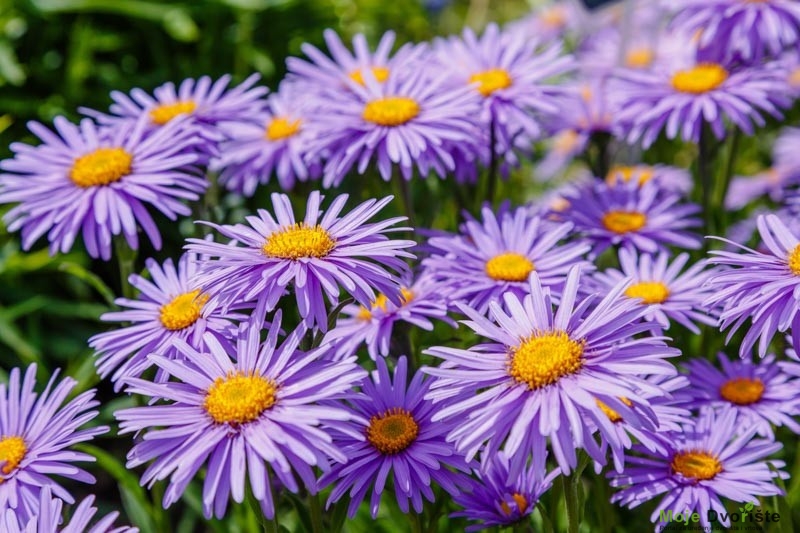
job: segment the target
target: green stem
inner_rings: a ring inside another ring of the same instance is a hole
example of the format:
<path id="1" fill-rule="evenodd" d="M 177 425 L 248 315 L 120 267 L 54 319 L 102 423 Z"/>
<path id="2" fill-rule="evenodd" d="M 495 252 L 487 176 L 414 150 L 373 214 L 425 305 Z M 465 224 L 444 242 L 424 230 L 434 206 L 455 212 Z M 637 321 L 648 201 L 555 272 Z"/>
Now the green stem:
<path id="1" fill-rule="evenodd" d="M 726 198 L 735 166 L 735 162 L 738 155 L 738 149 L 741 136 L 739 128 L 735 128 L 731 136 L 729 151 L 723 173 L 717 175 L 717 182 L 715 185 L 715 194 L 713 207 L 719 218 L 717 230 L 722 236 L 726 232 L 728 223 L 727 211 L 724 207 L 725 198 Z"/>
<path id="2" fill-rule="evenodd" d="M 421 515 L 416 513 L 412 511 L 408 513 L 408 515 L 412 533 L 422 533 L 423 531 Z"/>
<path id="3" fill-rule="evenodd" d="M 408 224 L 413 228 L 416 228 L 416 220 L 413 207 L 413 200 L 410 188 L 409 182 L 402 177 L 398 172 L 395 176 L 395 181 L 398 187 L 400 198 L 403 204 L 404 212 L 408 220 Z"/>
<path id="4" fill-rule="evenodd" d="M 486 199 L 493 206 L 497 179 L 498 179 L 499 159 L 499 155 L 496 150 L 497 134 L 497 129 L 494 118 L 492 118 L 489 125 L 490 129 L 490 161 L 488 177 L 488 182 Z"/>
<path id="5" fill-rule="evenodd" d="M 562 476 L 562 479 L 564 494 L 568 524 L 568 533 L 578 533 L 579 523 L 578 510 L 577 485 L 572 482 L 572 476 Z"/>
<path id="6" fill-rule="evenodd" d="M 704 123 L 701 130 L 698 145 L 698 159 L 697 164 L 699 181 L 702 189 L 702 205 L 704 221 L 704 230 L 706 235 L 714 234 L 712 204 L 711 206 L 712 195 L 711 156 L 709 142 L 710 143 L 708 126 Z"/>
<path id="7" fill-rule="evenodd" d="M 128 281 L 130 276 L 134 271 L 135 260 L 137 255 L 137 251 L 130 248 L 122 235 L 119 235 L 114 238 L 114 249 L 118 264 L 120 276 L 120 286 L 122 295 L 126 298 L 135 298 L 135 289 Z"/>
<path id="8" fill-rule="evenodd" d="M 311 517 L 312 529 L 313 533 L 323 533 L 325 530 L 323 522 L 323 517 L 321 504 L 319 498 L 319 494 L 315 493 L 308 496 L 310 516 Z"/>

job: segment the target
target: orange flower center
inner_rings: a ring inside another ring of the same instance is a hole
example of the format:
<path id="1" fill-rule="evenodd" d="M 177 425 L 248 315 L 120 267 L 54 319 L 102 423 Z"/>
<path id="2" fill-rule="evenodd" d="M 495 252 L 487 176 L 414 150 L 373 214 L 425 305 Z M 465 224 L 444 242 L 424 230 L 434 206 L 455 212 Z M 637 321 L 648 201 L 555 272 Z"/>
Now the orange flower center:
<path id="1" fill-rule="evenodd" d="M 697 481 L 713 479 L 718 474 L 723 471 L 722 465 L 716 456 L 710 454 L 702 451 L 693 450 L 689 451 L 678 452 L 674 457 L 671 463 L 671 469 L 673 473 L 679 473 L 687 478 L 691 478 Z"/>
<path id="2" fill-rule="evenodd" d="M 721 385 L 719 391 L 722 398 L 736 405 L 750 405 L 757 402 L 762 398 L 765 388 L 763 382 L 757 378 L 751 378 L 741 377 L 739 378 L 732 378 Z"/>
<path id="3" fill-rule="evenodd" d="M 91 152 L 75 159 L 69 177 L 76 186 L 84 188 L 108 185 L 117 181 L 131 173 L 132 169 L 133 156 L 120 147 L 112 148 L 98 148 Z"/>
<path id="4" fill-rule="evenodd" d="M 168 104 L 160 105 L 150 110 L 150 118 L 152 122 L 158 125 L 163 125 L 170 121 L 179 115 L 184 114 L 190 114 L 196 109 L 197 105 L 193 100 L 186 100 Z"/>
<path id="5" fill-rule="evenodd" d="M 386 455 L 393 455 L 401 452 L 407 448 L 416 440 L 419 430 L 418 425 L 411 413 L 402 408 L 397 407 L 387 410 L 382 414 L 371 417 L 369 425 L 366 431 L 367 440 L 380 452 Z"/>

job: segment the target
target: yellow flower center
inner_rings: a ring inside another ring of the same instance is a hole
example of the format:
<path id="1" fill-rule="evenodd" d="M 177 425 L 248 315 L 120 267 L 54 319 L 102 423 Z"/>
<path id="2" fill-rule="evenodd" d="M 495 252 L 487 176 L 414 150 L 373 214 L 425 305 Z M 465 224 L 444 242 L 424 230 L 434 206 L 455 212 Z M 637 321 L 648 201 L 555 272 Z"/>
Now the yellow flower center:
<path id="1" fill-rule="evenodd" d="M 765 388 L 763 382 L 757 378 L 751 378 L 741 377 L 739 378 L 732 378 L 721 385 L 719 391 L 722 398 L 736 405 L 749 405 L 757 402 L 762 398 Z"/>
<path id="2" fill-rule="evenodd" d="M 535 268 L 533 262 L 523 255 L 513 252 L 506 252 L 493 257 L 486 262 L 485 267 L 486 274 L 492 279 L 500 281 L 512 281 L 517 282 L 526 281 L 529 275 Z"/>
<path id="3" fill-rule="evenodd" d="M 642 213 L 635 211 L 612 210 L 604 214 L 601 221 L 603 225 L 607 230 L 620 234 L 637 231 L 646 225 L 647 217 Z"/>
<path id="4" fill-rule="evenodd" d="M 386 312 L 388 299 L 384 294 L 379 293 L 376 298 L 371 307 L 371 310 L 361 305 L 357 318 L 364 321 L 369 321 L 372 317 L 372 311 L 379 309 Z M 401 305 L 404 305 L 410 302 L 414 297 L 414 293 L 405 287 L 401 287 Z"/>
<path id="5" fill-rule="evenodd" d="M 787 260 L 789 268 L 794 275 L 800 276 L 800 244 L 798 244 L 789 255 Z"/>
<path id="6" fill-rule="evenodd" d="M 302 223 L 297 223 L 277 231 L 268 236 L 266 241 L 262 248 L 262 252 L 269 257 L 294 260 L 301 258 L 321 258 L 327 256 L 335 247 L 336 241 L 323 227 L 317 226 L 310 227 Z"/>
<path id="7" fill-rule="evenodd" d="M 374 66 L 369 69 L 378 83 L 383 83 L 388 79 L 390 72 L 388 68 L 380 66 Z M 362 86 L 365 86 L 365 82 L 362 69 L 356 69 L 349 73 L 349 78 L 356 83 Z"/>
<path id="8" fill-rule="evenodd" d="M 796 88 L 800 87 L 800 68 L 794 68 L 791 72 L 788 78 L 788 82 L 791 87 Z"/>
<path id="9" fill-rule="evenodd" d="M 634 68 L 641 69 L 649 67 L 653 63 L 654 57 L 653 50 L 645 47 L 631 50 L 626 54 L 625 61 L 625 65 L 630 68 Z"/>
<path id="10" fill-rule="evenodd" d="M 421 109 L 419 105 L 413 98 L 398 96 L 390 96 L 376 99 L 366 103 L 362 116 L 365 121 L 388 127 L 394 127 L 407 123 L 419 115 Z"/>
<path id="11" fill-rule="evenodd" d="M 493 68 L 484 71 L 478 72 L 470 76 L 469 81 L 470 84 L 477 84 L 477 89 L 483 97 L 487 97 L 496 91 L 510 87 L 513 82 L 511 77 L 506 70 L 499 68 Z"/>
<path id="12" fill-rule="evenodd" d="M 187 100 L 183 101 L 179 101 L 171 104 L 163 104 L 151 109 L 149 113 L 151 121 L 157 125 L 164 125 L 177 116 L 183 114 L 189 114 L 193 112 L 197 106 L 195 102 L 191 100 Z"/>
<path id="13" fill-rule="evenodd" d="M 200 289 L 186 293 L 180 294 L 168 303 L 164 304 L 160 310 L 160 321 L 165 328 L 172 331 L 182 330 L 194 324 L 200 316 L 203 306 L 209 300 L 209 295 L 200 295 Z"/>
<path id="14" fill-rule="evenodd" d="M 401 452 L 410 446 L 418 436 L 419 428 L 411 413 L 402 408 L 397 407 L 388 410 L 382 414 L 371 417 L 366 433 L 367 439 L 377 450 L 386 455 L 392 455 Z"/>
<path id="15" fill-rule="evenodd" d="M 717 457 L 702 451 L 693 450 L 679 452 L 675 455 L 671 463 L 671 469 L 673 473 L 679 473 L 687 478 L 692 478 L 697 481 L 713 479 L 718 474 L 723 471 L 723 467 Z"/>
<path id="16" fill-rule="evenodd" d="M 578 140 L 578 133 L 574 130 L 569 129 L 558 133 L 555 137 L 553 143 L 553 147 L 558 153 L 566 154 L 572 151 L 577 146 Z"/>
<path id="17" fill-rule="evenodd" d="M 702 94 L 713 90 L 720 86 L 728 77 L 728 73 L 726 69 L 720 65 L 715 63 L 702 63 L 692 68 L 678 71 L 672 76 L 672 85 L 675 90 L 686 93 L 695 94 Z"/>
<path id="18" fill-rule="evenodd" d="M 595 399 L 597 405 L 600 409 L 609 419 L 613 423 L 617 423 L 623 420 L 622 416 L 616 411 L 611 408 L 605 403 L 598 399 Z M 633 407 L 633 403 L 625 397 L 620 397 L 621 402 L 629 407 Z"/>
<path id="19" fill-rule="evenodd" d="M 565 331 L 554 330 L 549 332 L 536 333 L 521 342 L 519 346 L 512 350 L 509 365 L 509 374 L 519 383 L 526 383 L 531 391 L 556 383 L 561 377 L 575 373 L 581 368 L 585 341 L 573 341 Z"/>
<path id="20" fill-rule="evenodd" d="M 528 502 L 525 496 L 519 493 L 515 492 L 511 497 L 517 508 L 520 514 L 524 514 L 528 507 Z M 513 511 L 509 503 L 504 500 L 500 502 L 501 509 L 506 516 L 511 516 Z"/>
<path id="21" fill-rule="evenodd" d="M 545 26 L 556 29 L 565 26 L 567 17 L 564 8 L 561 6 L 553 6 L 543 11 L 540 15 L 540 20 Z"/>
<path id="22" fill-rule="evenodd" d="M 626 183 L 630 182 L 635 177 L 637 182 L 640 186 L 646 183 L 652 179 L 654 175 L 653 168 L 645 165 L 629 166 L 619 165 L 611 168 L 606 177 L 606 182 L 610 185 L 615 185 L 619 179 Z"/>
<path id="23" fill-rule="evenodd" d="M 633 284 L 626 289 L 625 295 L 631 298 L 641 298 L 643 304 L 656 304 L 664 302 L 670 296 L 670 291 L 664 283 L 660 282 L 653 282 L 645 281 Z"/>
<path id="24" fill-rule="evenodd" d="M 276 402 L 277 386 L 275 382 L 259 375 L 249 374 L 238 371 L 234 373 L 229 373 L 226 378 L 217 378 L 208 390 L 203 406 L 206 411 L 216 423 L 241 424 L 247 423 L 256 419 L 266 410 L 272 407 Z"/>
<path id="25" fill-rule="evenodd" d="M 294 136 L 300 131 L 302 122 L 300 119 L 292 121 L 284 117 L 274 117 L 267 126 L 265 136 L 270 141 L 279 141 Z"/>
<path id="26" fill-rule="evenodd" d="M 107 185 L 118 181 L 123 177 L 130 174 L 133 158 L 131 154 L 119 147 L 113 148 L 97 148 L 92 152 L 75 159 L 69 177 L 76 186 L 84 188 Z"/>
<path id="27" fill-rule="evenodd" d="M 0 439 L 0 461 L 3 465 L 0 469 L 1 473 L 7 475 L 17 468 L 27 452 L 27 448 L 22 437 L 18 436 L 10 436 Z M 0 476 L 0 483 L 4 482 L 4 478 Z"/>

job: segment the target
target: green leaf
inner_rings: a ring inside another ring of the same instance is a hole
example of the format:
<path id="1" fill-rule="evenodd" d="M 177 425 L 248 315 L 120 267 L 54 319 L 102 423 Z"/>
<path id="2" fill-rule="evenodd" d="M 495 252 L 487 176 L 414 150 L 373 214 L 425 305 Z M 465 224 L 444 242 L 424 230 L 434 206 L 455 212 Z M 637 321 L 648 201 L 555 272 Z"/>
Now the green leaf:
<path id="1" fill-rule="evenodd" d="M 102 296 L 109 306 L 114 306 L 115 297 L 114 293 L 99 276 L 90 271 L 80 264 L 69 262 L 61 262 L 58 267 L 59 270 L 75 277 L 86 283 L 93 288 Z"/>

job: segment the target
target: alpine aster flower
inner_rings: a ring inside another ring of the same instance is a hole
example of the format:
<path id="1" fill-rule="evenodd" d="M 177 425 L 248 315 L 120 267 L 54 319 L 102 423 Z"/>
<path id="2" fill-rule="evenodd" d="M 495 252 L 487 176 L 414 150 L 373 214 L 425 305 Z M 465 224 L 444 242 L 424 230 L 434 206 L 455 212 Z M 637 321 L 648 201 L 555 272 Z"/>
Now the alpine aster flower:
<path id="1" fill-rule="evenodd" d="M 348 195 L 339 195 L 324 213 L 321 209 L 322 196 L 315 190 L 309 197 L 304 220 L 297 223 L 288 195 L 272 194 L 274 216 L 261 208 L 256 216 L 247 217 L 247 224 L 225 225 L 207 224 L 239 245 L 188 238 L 189 250 L 217 259 L 206 261 L 197 277 L 197 285 L 209 294 L 212 302 L 220 301 L 226 306 L 264 300 L 271 311 L 292 284 L 300 314 L 310 328 L 313 323 L 324 330 L 327 326 L 327 313 L 323 293 L 335 307 L 342 286 L 360 305 L 369 306 L 376 298 L 375 290 L 399 304 L 400 294 L 399 280 L 389 269 L 402 273 L 409 269 L 403 259 L 415 257 L 402 249 L 416 245 L 412 240 L 390 240 L 384 233 L 404 230 L 391 227 L 405 218 L 399 217 L 372 223 L 366 223 L 392 200 L 392 196 L 379 200 L 372 199 L 361 204 L 348 214 L 340 216 Z"/>
<path id="2" fill-rule="evenodd" d="M 112 236 L 123 235 L 131 248 L 138 248 L 137 224 L 142 228 L 156 249 L 161 247 L 160 233 L 147 208 L 148 204 L 172 220 L 192 212 L 181 200 L 196 200 L 208 185 L 192 165 L 198 156 L 189 152 L 196 140 L 177 121 L 146 137 L 144 121 L 101 130 L 89 119 L 83 119 L 78 127 L 61 116 L 54 120 L 55 134 L 39 123 L 31 122 L 27 126 L 44 143 L 35 147 L 13 142 L 14 158 L 0 161 L 0 203 L 19 203 L 2 218 L 10 231 L 22 230 L 22 248 L 28 251 L 38 238 L 47 234 L 51 254 L 68 252 L 80 233 L 90 256 L 110 260 Z"/>
<path id="3" fill-rule="evenodd" d="M 578 264 L 589 270 L 594 267 L 583 258 L 591 249 L 586 243 L 562 243 L 572 231 L 572 224 L 551 222 L 531 214 L 527 208 L 520 208 L 495 214 L 489 206 L 482 208 L 482 221 L 468 220 L 462 226 L 461 234 L 430 237 L 427 243 L 434 253 L 422 261 L 424 271 L 438 281 L 450 301 L 462 301 L 480 313 L 485 313 L 491 301 L 500 301 L 505 293 L 510 292 L 522 298 L 529 290 L 528 278 L 535 270 L 542 285 L 551 286 L 556 296 L 560 293 L 568 271 L 574 265 Z"/>
<path id="4" fill-rule="evenodd" d="M 239 317 L 223 314 L 219 308 L 208 302 L 209 296 L 202 292 L 196 282 L 200 262 L 195 254 L 184 254 L 179 261 L 177 269 L 170 258 L 161 267 L 153 258 L 146 261 L 147 268 L 152 278 L 152 282 L 136 274 L 130 276 L 129 283 L 142 293 L 136 301 L 120 297 L 115 303 L 126 310 L 106 313 L 100 317 L 108 322 L 131 323 L 128 326 L 96 335 L 89 339 L 89 344 L 96 352 L 97 359 L 96 364 L 99 375 L 104 378 L 113 372 L 110 380 L 116 383 L 115 389 L 119 390 L 123 378 L 138 377 L 153 364 L 147 356 L 153 352 L 168 357 L 177 357 L 177 352 L 171 343 L 178 338 L 198 349 L 202 348 L 202 336 L 207 331 L 217 336 L 220 341 L 234 336 L 235 328 L 229 319 Z"/>
<path id="5" fill-rule="evenodd" d="M 277 338 L 280 326 L 280 312 L 276 313 L 266 341 L 262 344 L 259 337 L 265 309 L 261 305 L 253 314 L 253 320 L 241 326 L 234 353 L 230 353 L 210 334 L 203 335 L 207 351 L 201 353 L 178 339 L 175 347 L 187 360 L 180 362 L 152 354 L 152 361 L 175 380 L 155 384 L 138 378 L 127 379 L 129 392 L 146 396 L 159 403 L 116 411 L 121 433 L 144 432 L 143 438 L 134 445 L 128 456 L 128 468 L 149 464 L 140 481 L 150 486 L 161 479 L 170 478 L 163 502 L 165 508 L 177 501 L 200 469 L 206 467 L 202 499 L 205 517 L 223 517 L 230 497 L 239 504 L 244 500 L 246 481 L 265 515 L 271 519 L 275 512 L 270 477 L 273 473 L 288 491 L 299 491 L 295 473 L 310 492 L 316 492 L 315 466 L 327 471 L 329 458 L 342 463 L 348 459 L 320 426 L 337 424 L 352 418 L 349 412 L 333 405 L 322 406 L 318 402 L 342 396 L 363 377 L 364 371 L 350 358 L 336 362 L 320 360 L 324 348 L 305 353 L 296 350 L 305 330 L 295 330 L 278 347 Z"/>
<path id="6" fill-rule="evenodd" d="M 624 292 L 626 296 L 637 300 L 648 309 L 647 319 L 657 322 L 663 329 L 668 329 L 672 320 L 697 334 L 701 332 L 695 323 L 700 323 L 713 326 L 717 324 L 717 320 L 703 304 L 710 295 L 710 289 L 704 285 L 711 272 L 703 269 L 707 266 L 705 261 L 698 261 L 682 272 L 689 259 L 689 255 L 685 253 L 680 254 L 671 261 L 670 254 L 663 251 L 656 256 L 648 254 L 637 254 L 634 250 L 622 248 L 619 252 L 619 259 L 621 270 L 609 269 L 594 275 L 603 291 L 610 289 L 625 279 L 633 281 Z"/>
<path id="7" fill-rule="evenodd" d="M 294 187 L 295 181 L 303 181 L 317 177 L 321 171 L 320 162 L 308 154 L 306 148 L 310 134 L 305 124 L 313 116 L 308 111 L 308 102 L 298 97 L 298 87 L 283 82 L 277 93 L 271 94 L 267 100 L 268 112 L 245 120 L 220 122 L 219 127 L 228 140 L 221 143 L 219 156 L 211 161 L 210 170 L 219 171 L 220 184 L 231 190 L 248 197 L 253 195 L 257 186 L 268 183 L 274 173 L 281 188 L 288 191 Z"/>
<path id="8" fill-rule="evenodd" d="M 543 288 L 536 271 L 530 275 L 530 293 L 523 300 L 513 293 L 505 294 L 505 310 L 496 301 L 490 304 L 491 320 L 462 304 L 460 309 L 471 319 L 464 323 L 489 342 L 468 349 L 434 347 L 424 352 L 444 360 L 440 367 L 424 369 L 438 378 L 432 385 L 428 397 L 437 401 L 455 397 L 454 402 L 434 414 L 433 421 L 459 420 L 448 437 L 469 460 L 479 452 L 492 455 L 501 447 L 509 458 L 511 475 L 516 475 L 530 461 L 538 475 L 544 475 L 548 443 L 562 472 L 569 473 L 577 464 L 576 450 L 582 448 L 598 463 L 605 464 L 605 457 L 592 438 L 596 426 L 602 438 L 621 447 L 613 424 L 599 407 L 598 400 L 617 412 L 633 426 L 652 429 L 658 425 L 647 399 L 640 391 L 649 390 L 658 395 L 659 388 L 642 377 L 648 375 L 671 376 L 677 371 L 666 359 L 680 352 L 665 345 L 661 337 L 636 335 L 652 331 L 655 325 L 641 321 L 647 310 L 633 299 L 622 297 L 628 282 L 619 283 L 598 303 L 593 295 L 577 303 L 581 268 L 573 267 L 569 272 L 558 309 L 554 313 L 550 288 Z"/>
<path id="9" fill-rule="evenodd" d="M 680 204 L 680 195 L 663 190 L 658 183 L 650 182 L 642 184 L 633 181 L 611 185 L 596 181 L 577 185 L 564 193 L 564 198 L 568 203 L 566 208 L 555 213 L 560 220 L 572 222 L 576 232 L 583 234 L 594 246 L 594 253 L 598 254 L 612 245 L 632 247 L 640 251 L 652 253 L 664 249 L 669 245 L 691 249 L 700 248 L 700 239 L 684 229 L 700 226 L 700 220 L 691 216 L 699 212 L 699 206 L 687 203 Z"/>
<path id="10" fill-rule="evenodd" d="M 416 373 L 407 386 L 407 359 L 403 356 L 398 359 L 392 380 L 384 358 L 377 359 L 377 372 L 361 383 L 362 394 L 349 400 L 353 421 L 347 431 L 336 436 L 334 442 L 345 456 L 352 459 L 345 465 L 336 465 L 320 479 L 320 486 L 335 485 L 328 499 L 328 506 L 337 501 L 349 490 L 350 502 L 347 515 L 353 519 L 360 504 L 370 491 L 370 514 L 374 519 L 378 513 L 381 497 L 390 474 L 398 504 L 404 513 L 408 513 L 410 506 L 418 515 L 423 509 L 423 497 L 429 501 L 435 501 L 431 483 L 436 483 L 452 495 L 458 492 L 458 484 L 463 477 L 447 468 L 468 472 L 470 468 L 463 457 L 455 452 L 453 445 L 444 440 L 451 425 L 432 420 L 438 407 L 424 397 L 429 389 L 430 380 L 425 381 L 422 372 Z"/>
<path id="11" fill-rule="evenodd" d="M 476 478 L 470 479 L 468 485 L 458 494 L 453 497 L 454 502 L 464 509 L 450 515 L 454 517 L 462 517 L 478 522 L 467 527 L 466 531 L 475 531 L 494 526 L 510 526 L 528 517 L 535 509 L 540 496 L 551 488 L 553 481 L 561 473 L 556 469 L 541 479 L 532 468 L 527 468 L 512 477 L 509 472 L 509 460 L 503 452 L 496 452 L 483 468 L 473 470 Z"/>
<path id="12" fill-rule="evenodd" d="M 730 408 L 736 411 L 740 427 L 756 427 L 760 436 L 774 439 L 773 426 L 785 426 L 796 433 L 800 433 L 800 425 L 793 417 L 799 415 L 800 380 L 795 378 L 800 375 L 800 364 L 793 362 L 776 362 L 774 354 L 754 363 L 749 358 L 732 362 L 722 353 L 718 353 L 718 360 L 722 368 L 718 369 L 704 359 L 695 358 L 686 363 L 691 386 L 683 391 L 686 405 L 697 407 Z"/>
<path id="13" fill-rule="evenodd" d="M 8 384 L 0 383 L 0 481 L 0 510 L 11 509 L 20 521 L 25 523 L 38 514 L 42 489 L 49 486 L 55 496 L 69 503 L 74 503 L 73 495 L 49 476 L 53 474 L 72 480 L 90 484 L 95 482 L 94 476 L 72 464 L 77 461 L 93 462 L 95 457 L 68 449 L 75 444 L 88 441 L 97 435 L 107 432 L 109 427 L 103 426 L 78 429 L 99 414 L 94 408 L 100 404 L 93 399 L 96 391 L 90 390 L 80 394 L 62 406 L 77 382 L 68 377 L 56 384 L 58 372 L 54 373 L 41 394 L 35 393 L 36 365 L 30 365 L 21 379 L 19 368 L 10 370 Z"/>
<path id="14" fill-rule="evenodd" d="M 712 251 L 711 263 L 733 267 L 728 269 L 722 269 L 708 281 L 712 293 L 706 304 L 722 306 L 720 326 L 722 330 L 730 328 L 726 343 L 745 322 L 751 320 L 751 325 L 740 346 L 739 353 L 742 358 L 746 357 L 758 340 L 758 354 L 762 357 L 766 354 L 768 346 L 775 334 L 792 329 L 795 351 L 800 345 L 800 302 L 797 295 L 800 284 L 800 241 L 776 215 L 762 215 L 757 218 L 757 229 L 766 248 L 763 253 L 726 239 L 719 239 L 745 252 Z"/>
<path id="15" fill-rule="evenodd" d="M 670 448 L 662 452 L 649 451 L 638 444 L 632 449 L 639 454 L 628 456 L 625 473 L 611 473 L 611 486 L 622 489 L 612 496 L 612 501 L 631 508 L 664 494 L 650 518 L 653 523 L 658 522 L 661 511 L 676 510 L 700 513 L 700 524 L 710 528 L 709 511 L 713 511 L 723 525 L 730 525 L 729 514 L 720 498 L 741 502 L 758 503 L 756 496 L 770 496 L 783 494 L 773 479 L 789 477 L 784 473 L 771 471 L 770 467 L 779 468 L 784 466 L 783 461 L 769 461 L 765 458 L 782 448 L 782 443 L 754 438 L 758 427 L 737 425 L 736 411 L 728 410 L 718 414 L 709 409 L 702 412 L 694 429 L 671 432 L 665 435 Z"/>

